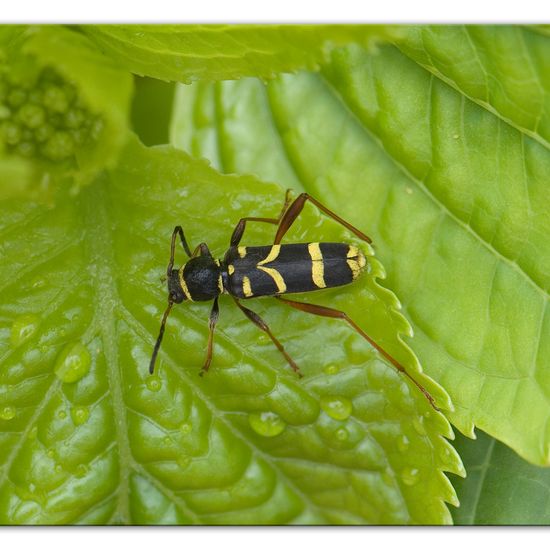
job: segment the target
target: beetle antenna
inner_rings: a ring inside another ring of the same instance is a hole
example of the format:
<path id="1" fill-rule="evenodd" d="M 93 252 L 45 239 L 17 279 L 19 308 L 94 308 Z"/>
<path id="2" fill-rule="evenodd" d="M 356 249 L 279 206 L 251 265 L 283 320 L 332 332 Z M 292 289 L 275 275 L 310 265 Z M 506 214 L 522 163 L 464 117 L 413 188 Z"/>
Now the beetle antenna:
<path id="1" fill-rule="evenodd" d="M 159 333 L 158 337 L 156 341 L 150 363 L 149 370 L 150 374 L 153 374 L 156 360 L 157 356 L 162 340 L 164 333 L 166 322 L 171 310 L 174 303 L 171 299 L 168 302 L 168 306 L 165 311 L 163 316 Z"/>

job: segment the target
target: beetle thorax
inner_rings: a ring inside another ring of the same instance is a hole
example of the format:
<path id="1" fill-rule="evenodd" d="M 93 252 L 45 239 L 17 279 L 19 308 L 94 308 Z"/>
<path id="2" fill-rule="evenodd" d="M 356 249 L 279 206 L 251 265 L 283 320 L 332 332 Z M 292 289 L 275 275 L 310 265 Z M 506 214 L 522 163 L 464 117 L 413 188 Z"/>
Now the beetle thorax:
<path id="1" fill-rule="evenodd" d="M 219 261 L 207 256 L 198 256 L 191 259 L 181 267 L 178 273 L 180 286 L 187 299 L 194 301 L 206 301 L 211 300 L 217 296 L 223 291 L 222 280 L 222 270 Z"/>

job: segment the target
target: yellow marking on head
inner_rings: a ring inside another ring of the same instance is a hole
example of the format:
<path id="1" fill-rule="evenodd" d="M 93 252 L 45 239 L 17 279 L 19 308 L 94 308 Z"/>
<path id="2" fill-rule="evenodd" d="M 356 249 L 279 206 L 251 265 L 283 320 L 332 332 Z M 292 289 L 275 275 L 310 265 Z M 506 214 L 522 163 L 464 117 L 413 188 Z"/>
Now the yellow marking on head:
<path id="1" fill-rule="evenodd" d="M 234 273 L 235 269 L 233 265 L 231 264 L 230 264 L 227 266 L 228 274 L 231 275 Z"/>
<path id="2" fill-rule="evenodd" d="M 319 243 L 308 243 L 308 251 L 310 255 L 312 262 L 312 279 L 315 285 L 319 288 L 326 288 L 326 284 L 324 280 L 324 267 L 323 258 Z"/>
<path id="3" fill-rule="evenodd" d="M 245 297 L 249 297 L 253 296 L 250 280 L 248 277 L 244 276 L 242 281 L 243 293 Z"/>
<path id="4" fill-rule="evenodd" d="M 261 266 L 267 263 L 273 262 L 278 256 L 280 252 L 281 246 L 282 245 L 273 245 L 271 248 L 269 253 L 267 257 L 263 260 L 259 262 L 258 262 L 257 266 Z"/>
<path id="5" fill-rule="evenodd" d="M 183 266 L 179 269 L 178 273 L 180 285 L 185 295 L 188 300 L 193 301 L 192 297 L 189 291 L 183 275 L 183 271 L 185 266 Z"/>
<path id="6" fill-rule="evenodd" d="M 281 274 L 274 268 L 270 268 L 262 266 L 259 263 L 257 266 L 258 269 L 263 271 L 272 277 L 278 289 L 278 293 L 282 293 L 286 292 L 287 287 L 285 282 Z"/>
<path id="7" fill-rule="evenodd" d="M 239 246 L 237 249 L 237 251 L 239 255 L 240 258 L 244 258 L 245 257 L 247 252 L 246 247 Z"/>

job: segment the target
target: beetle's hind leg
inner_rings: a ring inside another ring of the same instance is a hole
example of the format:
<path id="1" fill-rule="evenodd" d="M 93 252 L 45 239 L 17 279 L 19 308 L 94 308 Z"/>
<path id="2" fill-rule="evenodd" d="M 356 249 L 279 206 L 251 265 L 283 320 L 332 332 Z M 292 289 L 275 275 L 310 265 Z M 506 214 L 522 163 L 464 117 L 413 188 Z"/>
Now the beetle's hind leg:
<path id="1" fill-rule="evenodd" d="M 279 225 L 284 215 L 291 200 L 290 193 L 290 189 L 286 191 L 285 201 L 281 211 L 277 218 L 253 217 L 244 217 L 239 220 L 232 234 L 230 241 L 230 246 L 238 246 L 243 236 L 247 221 L 252 221 L 268 223 L 275 225 Z"/>
<path id="2" fill-rule="evenodd" d="M 345 312 L 331 308 L 323 306 L 291 300 L 278 296 L 274 297 L 289 306 L 302 311 L 316 315 L 333 318 L 341 319 L 345 321 L 357 332 L 364 338 L 382 355 L 399 371 L 409 378 L 420 390 L 428 400 L 434 409 L 439 410 L 436 406 L 433 398 L 427 390 L 411 376 L 399 362 L 379 345 L 352 320 Z"/>
<path id="3" fill-rule="evenodd" d="M 278 229 L 275 237 L 274 244 L 279 244 L 286 233 L 290 228 L 302 210 L 305 204 L 308 200 L 316 206 L 323 212 L 355 234 L 356 236 L 370 244 L 372 241 L 369 237 L 326 207 L 316 199 L 306 193 L 301 193 L 291 204 L 281 217 Z M 288 190 L 287 192 L 287 200 L 288 198 Z"/>
<path id="4" fill-rule="evenodd" d="M 299 377 L 303 376 L 299 368 L 294 361 L 288 354 L 281 343 L 279 341 L 272 333 L 268 326 L 261 318 L 258 314 L 242 305 L 237 298 L 234 298 L 235 303 L 252 322 L 268 335 L 277 348 L 283 355 L 289 364 L 293 371 L 297 373 Z"/>

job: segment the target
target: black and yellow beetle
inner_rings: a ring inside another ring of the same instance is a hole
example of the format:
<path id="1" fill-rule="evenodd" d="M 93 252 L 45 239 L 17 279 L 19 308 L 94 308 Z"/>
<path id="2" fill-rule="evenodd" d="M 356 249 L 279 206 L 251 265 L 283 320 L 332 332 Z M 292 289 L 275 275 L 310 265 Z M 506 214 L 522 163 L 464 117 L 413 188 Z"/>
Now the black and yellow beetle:
<path id="1" fill-rule="evenodd" d="M 282 298 L 283 294 L 307 292 L 349 284 L 359 277 L 366 265 L 366 257 L 357 246 L 345 243 L 304 243 L 280 244 L 281 240 L 302 210 L 306 201 L 310 201 L 326 214 L 368 243 L 372 242 L 370 238 L 331 211 L 318 201 L 306 193 L 302 193 L 291 203 L 289 191 L 279 218 L 244 217 L 239 220 L 230 239 L 230 246 L 222 261 L 213 257 L 206 243 L 200 243 L 192 253 L 187 243 L 181 225 L 175 228 L 172 235 L 170 260 L 167 268 L 168 306 L 164 313 L 148 370 L 153 373 L 156 359 L 164 333 L 166 321 L 173 305 L 185 301 L 214 301 L 209 320 L 209 333 L 206 360 L 200 372 L 201 376 L 208 370 L 212 357 L 214 331 L 219 315 L 218 298 L 220 294 L 229 294 L 248 318 L 268 335 L 296 373 L 301 377 L 299 368 L 263 320 L 253 311 L 243 305 L 239 300 L 265 296 L 273 296 L 290 307 L 316 315 L 344 320 L 418 387 L 435 408 L 434 400 L 424 387 L 413 378 L 398 361 L 366 334 L 345 312 L 323 306 Z M 239 245 L 248 221 L 263 222 L 278 226 L 273 245 L 248 247 Z M 178 269 L 174 269 L 175 244 L 178 234 L 184 250 L 190 259 Z"/>

